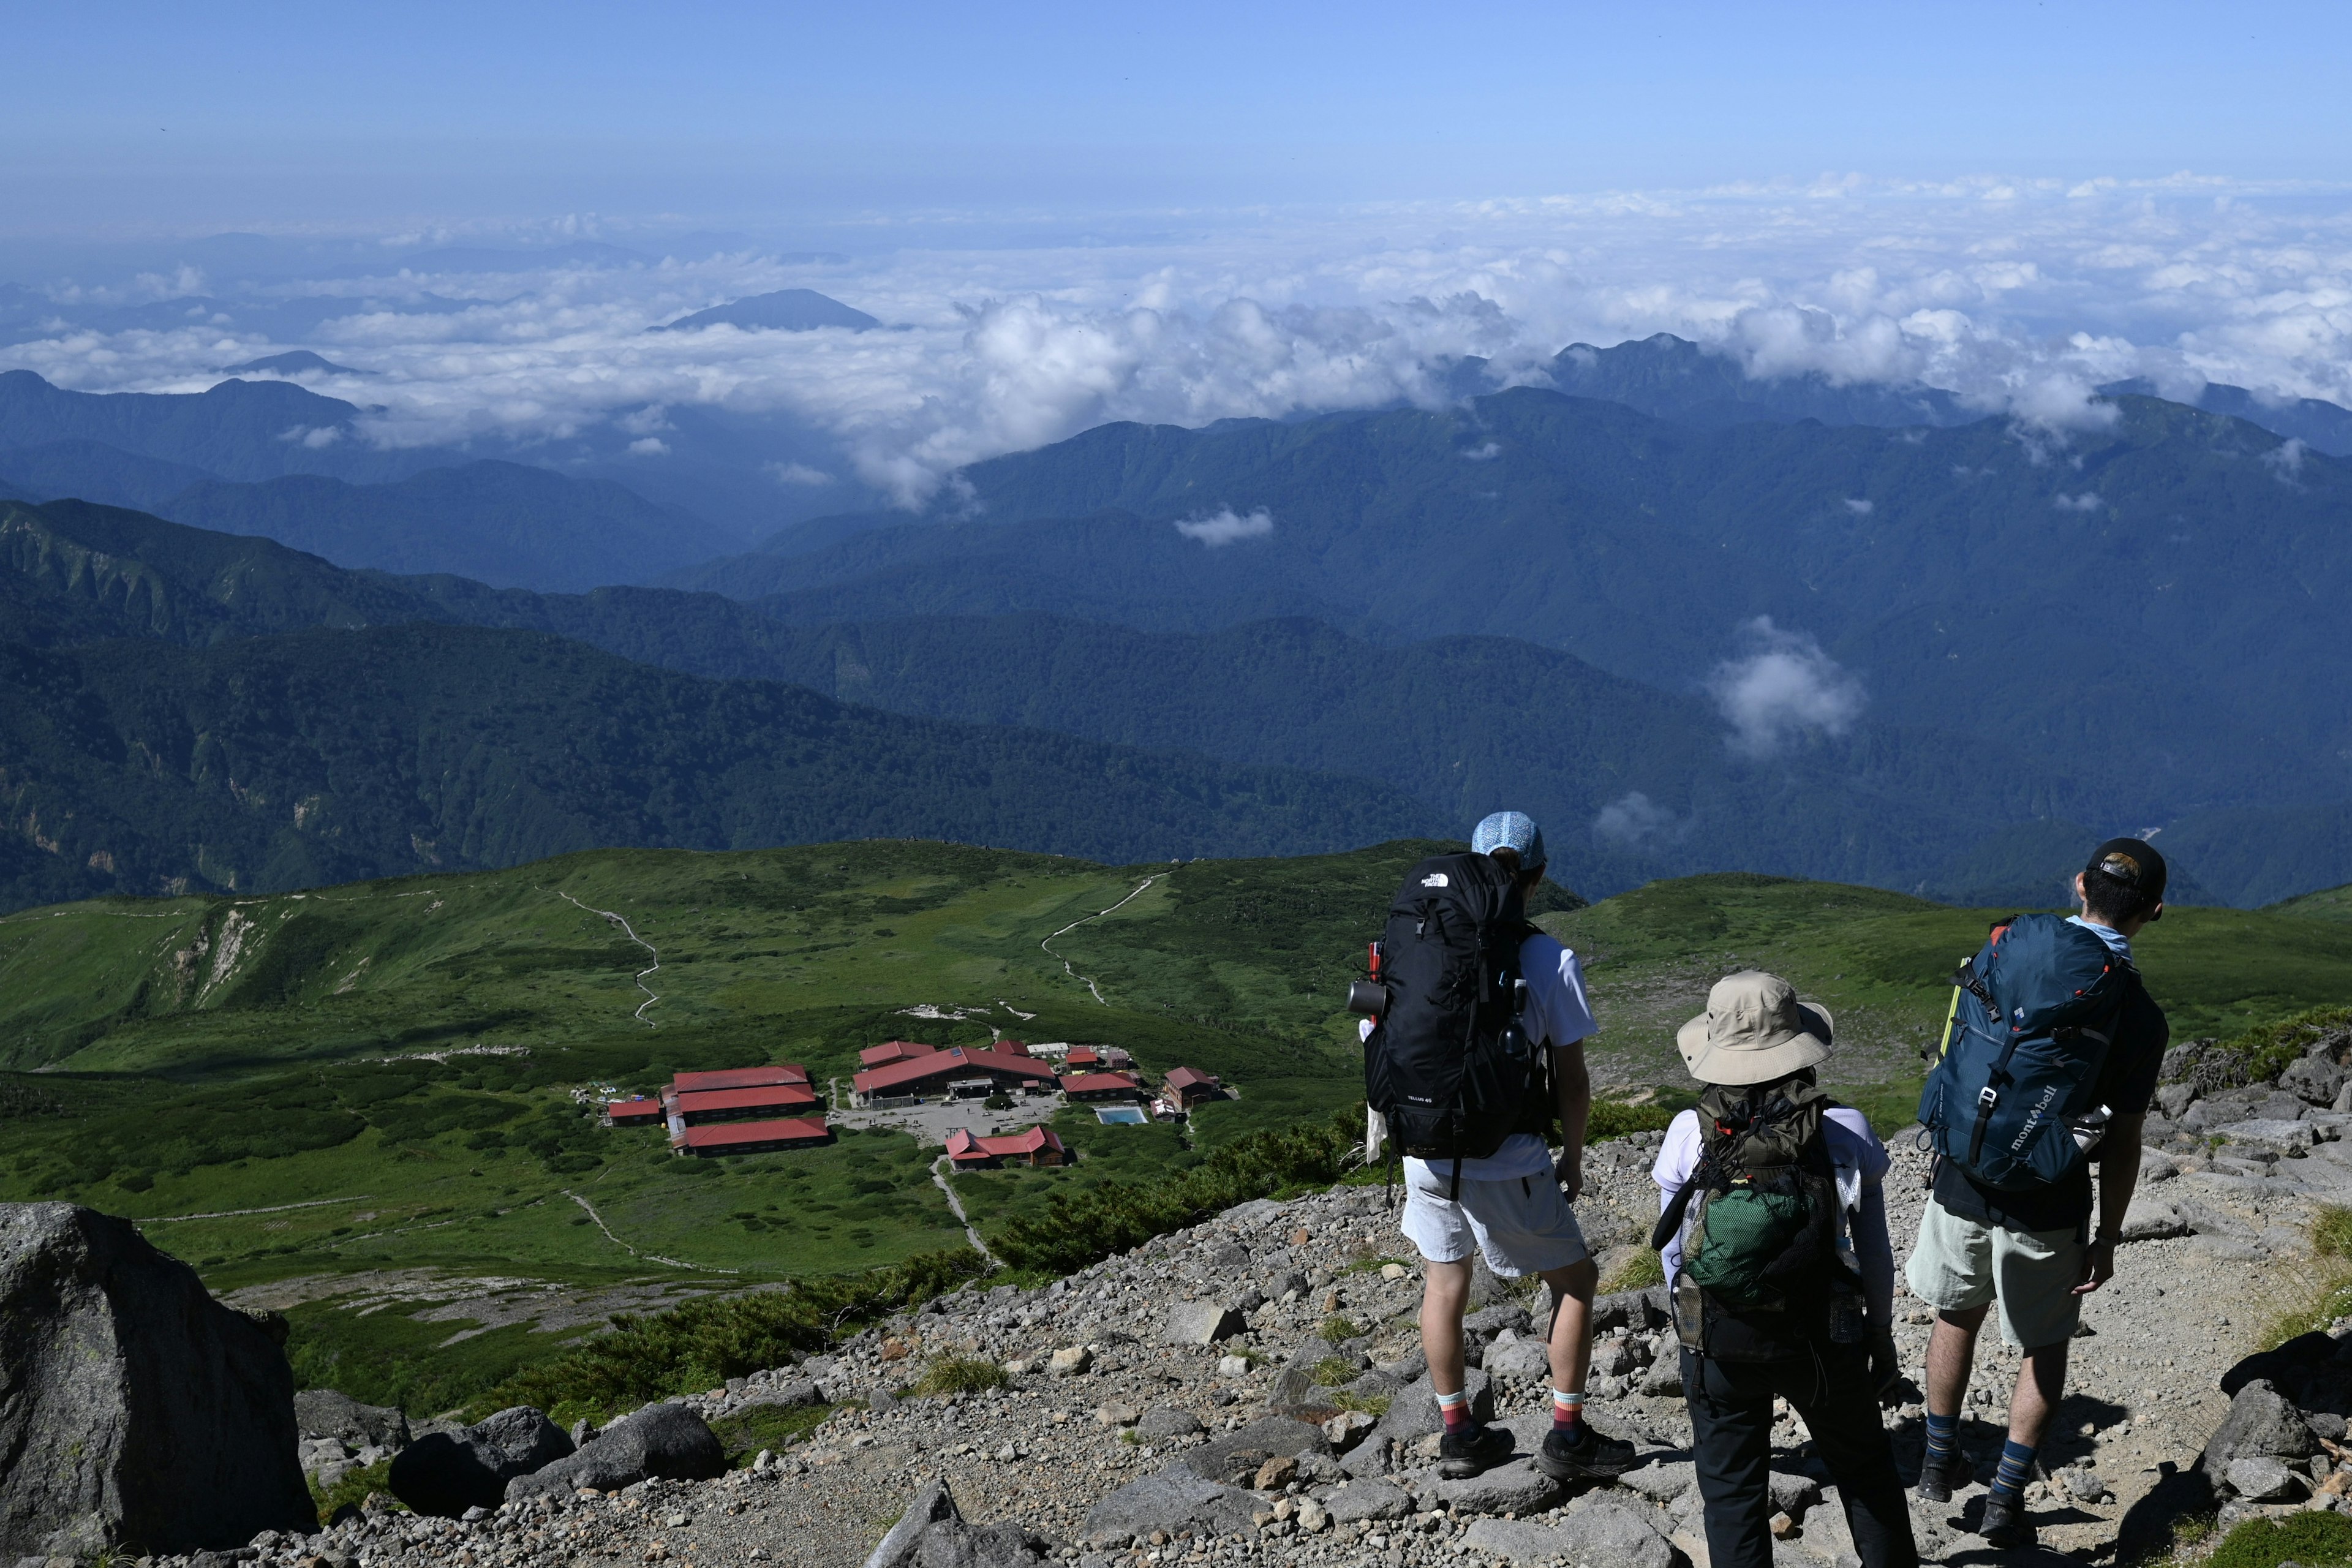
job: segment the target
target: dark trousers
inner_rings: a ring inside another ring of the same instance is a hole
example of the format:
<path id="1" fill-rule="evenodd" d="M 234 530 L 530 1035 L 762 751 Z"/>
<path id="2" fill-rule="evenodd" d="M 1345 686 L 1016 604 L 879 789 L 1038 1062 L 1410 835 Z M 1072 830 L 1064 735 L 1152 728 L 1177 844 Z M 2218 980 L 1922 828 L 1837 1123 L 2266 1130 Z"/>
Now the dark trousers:
<path id="1" fill-rule="evenodd" d="M 1815 1353 L 1769 1362 L 1728 1362 L 1682 1352 L 1683 1380 L 1694 1433 L 1693 1447 L 1711 1568 L 1771 1568 L 1769 1462 L 1774 1397 L 1785 1397 L 1802 1417 L 1836 1486 L 1863 1568 L 1916 1568 L 1918 1561 L 1907 1504 L 1873 1392 L 1866 1354 L 1860 1347 L 1827 1346 Z"/>

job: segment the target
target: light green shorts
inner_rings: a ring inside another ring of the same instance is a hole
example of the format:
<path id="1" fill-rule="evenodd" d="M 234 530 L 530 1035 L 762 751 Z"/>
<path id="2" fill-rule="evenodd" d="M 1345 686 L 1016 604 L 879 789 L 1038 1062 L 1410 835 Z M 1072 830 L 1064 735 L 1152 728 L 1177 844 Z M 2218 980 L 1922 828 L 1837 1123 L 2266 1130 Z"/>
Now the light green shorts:
<path id="1" fill-rule="evenodd" d="M 2001 1333 L 2008 1344 L 2034 1350 L 2070 1340 L 2079 1321 L 2082 1299 L 2072 1292 L 2084 1279 L 2085 1248 L 2076 1229 L 2025 1233 L 1953 1215 L 1930 1197 L 1923 1212 L 1917 1241 L 1906 1265 L 1906 1277 L 1911 1294 L 1938 1310 L 1968 1310 L 1998 1300 Z"/>

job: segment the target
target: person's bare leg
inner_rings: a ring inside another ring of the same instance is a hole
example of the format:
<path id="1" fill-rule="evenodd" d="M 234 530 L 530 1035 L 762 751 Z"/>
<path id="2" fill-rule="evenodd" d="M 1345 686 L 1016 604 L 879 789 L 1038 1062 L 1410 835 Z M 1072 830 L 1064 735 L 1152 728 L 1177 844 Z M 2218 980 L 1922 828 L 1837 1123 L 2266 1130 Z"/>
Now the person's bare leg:
<path id="1" fill-rule="evenodd" d="M 1590 1368 L 1591 1347 L 1591 1318 L 1598 1277 L 1597 1264 L 1589 1257 L 1577 1264 L 1543 1273 L 1540 1278 L 1550 1287 L 1556 1308 L 1549 1336 L 1549 1351 L 1553 1386 L 1562 1392 L 1577 1393 L 1584 1390 Z"/>
<path id="2" fill-rule="evenodd" d="M 1462 1392 L 1465 1381 L 1463 1321 L 1474 1269 L 1468 1258 L 1454 1262 L 1426 1262 L 1423 1299 L 1420 1315 L 1421 1336 L 1433 1391 L 1441 1395 Z"/>
<path id="3" fill-rule="evenodd" d="M 1972 1309 L 1938 1311 L 1928 1342 L 1926 1371 L 1926 1407 L 1928 1413 L 1943 1417 L 1959 1415 L 1972 1369 L 1977 1338 L 1990 1303 Z"/>
<path id="4" fill-rule="evenodd" d="M 2025 1447 L 2038 1449 L 2063 1393 L 2070 1346 L 2066 1341 L 2025 1352 L 2009 1412 L 2009 1440 Z"/>

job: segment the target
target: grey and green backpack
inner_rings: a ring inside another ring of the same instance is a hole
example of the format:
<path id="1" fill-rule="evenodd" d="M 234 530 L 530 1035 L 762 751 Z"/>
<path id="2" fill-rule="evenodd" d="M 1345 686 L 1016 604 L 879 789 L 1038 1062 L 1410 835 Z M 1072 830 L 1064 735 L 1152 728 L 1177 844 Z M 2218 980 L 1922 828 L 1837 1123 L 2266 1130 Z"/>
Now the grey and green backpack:
<path id="1" fill-rule="evenodd" d="M 1683 1252 L 1670 1291 L 1677 1333 L 1685 1347 L 1726 1360 L 1775 1360 L 1822 1342 L 1858 1342 L 1863 1336 L 1859 1275 L 1842 1242 L 1840 1200 L 1823 1132 L 1824 1112 L 1835 1102 L 1811 1084 L 1794 1081 L 1756 1089 L 1710 1086 L 1698 1101 L 1702 1145 L 1697 1163 L 1658 1221 L 1651 1244 L 1660 1248 L 1680 1230 Z"/>

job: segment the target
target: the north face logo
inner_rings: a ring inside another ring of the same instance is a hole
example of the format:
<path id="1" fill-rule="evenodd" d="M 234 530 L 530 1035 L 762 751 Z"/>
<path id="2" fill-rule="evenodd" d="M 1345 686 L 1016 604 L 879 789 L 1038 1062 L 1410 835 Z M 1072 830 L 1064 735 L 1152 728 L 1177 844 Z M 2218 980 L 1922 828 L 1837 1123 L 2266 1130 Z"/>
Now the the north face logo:
<path id="1" fill-rule="evenodd" d="M 1432 888 L 1441 888 L 1450 885 L 1447 874 L 1440 872 L 1431 874 L 1423 878 L 1421 886 Z"/>

